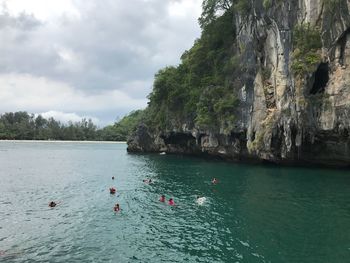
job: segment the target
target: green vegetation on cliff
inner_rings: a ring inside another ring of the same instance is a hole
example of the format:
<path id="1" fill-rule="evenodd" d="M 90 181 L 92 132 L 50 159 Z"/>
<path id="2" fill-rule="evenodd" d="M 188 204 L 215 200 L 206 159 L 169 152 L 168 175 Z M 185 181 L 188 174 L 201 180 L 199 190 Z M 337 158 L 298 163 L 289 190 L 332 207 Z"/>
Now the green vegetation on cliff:
<path id="1" fill-rule="evenodd" d="M 119 121 L 112 125 L 107 126 L 100 130 L 99 131 L 98 136 L 101 140 L 110 141 L 126 141 L 128 138 L 129 134 L 130 134 L 135 130 L 137 126 L 140 122 L 143 116 L 143 110 L 138 110 L 132 112 L 125 116 Z"/>
<path id="2" fill-rule="evenodd" d="M 213 0 L 207 0 L 203 2 L 203 12 L 199 22 L 202 29 L 202 33 L 200 38 L 196 40 L 193 46 L 190 50 L 184 52 L 181 58 L 181 63 L 177 66 L 166 67 L 158 72 L 155 76 L 153 90 L 149 96 L 149 105 L 145 112 L 145 116 L 144 121 L 151 127 L 157 129 L 170 129 L 177 124 L 181 124 L 185 122 L 194 124 L 199 127 L 205 129 L 211 129 L 219 127 L 228 128 L 233 124 L 237 99 L 234 95 L 233 88 L 233 76 L 239 65 L 239 58 L 236 54 L 237 47 L 233 45 L 236 35 L 236 30 L 233 23 L 234 15 L 233 6 L 233 1 Z"/>
<path id="3" fill-rule="evenodd" d="M 298 75 L 302 75 L 308 73 L 314 72 L 316 67 L 321 61 L 321 56 L 320 51 L 322 44 L 320 32 L 318 28 L 314 28 L 309 25 L 311 24 L 302 24 L 294 26 L 293 35 L 293 44 L 294 48 L 292 56 L 293 56 L 293 62 L 291 66 L 293 71 Z"/>
<path id="4" fill-rule="evenodd" d="M 201 37 L 195 41 L 193 46 L 182 54 L 180 64 L 176 66 L 169 66 L 156 73 L 152 91 L 149 96 L 149 104 L 141 119 L 151 129 L 164 131 L 177 129 L 186 123 L 188 127 L 196 127 L 200 129 L 230 133 L 234 127 L 239 101 L 237 97 L 237 89 L 242 87 L 245 83 L 244 74 L 253 74 L 254 68 L 249 68 L 247 60 L 246 56 L 249 52 L 245 40 L 236 39 L 237 35 L 236 21 L 237 15 L 243 20 L 254 5 L 250 0 L 204 0 L 202 14 L 198 21 L 202 30 Z M 321 61 L 321 53 L 322 41 L 319 29 L 306 23 L 294 26 L 292 34 L 292 42 L 293 48 L 291 64 L 291 68 L 295 76 L 302 77 L 309 73 L 314 72 Z M 261 5 L 265 10 L 283 1 L 276 1 L 264 0 Z M 271 68 L 261 66 L 264 81 L 271 77 Z M 329 5 L 334 5 L 339 0 L 324 0 Z M 266 90 L 267 97 L 270 91 Z M 274 105 L 275 101 L 269 104 Z"/>

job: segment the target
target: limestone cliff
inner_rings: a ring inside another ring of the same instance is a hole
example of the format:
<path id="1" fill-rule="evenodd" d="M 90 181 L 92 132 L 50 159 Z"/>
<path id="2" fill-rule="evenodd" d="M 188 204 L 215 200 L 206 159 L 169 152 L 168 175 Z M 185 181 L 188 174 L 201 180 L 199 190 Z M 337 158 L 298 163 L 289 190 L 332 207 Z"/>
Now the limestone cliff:
<path id="1" fill-rule="evenodd" d="M 236 122 L 229 132 L 220 128 L 213 130 L 204 130 L 186 120 L 173 126 L 171 129 L 151 131 L 143 123 L 128 141 L 128 152 L 157 152 L 162 151 L 174 153 L 200 154 L 204 153 L 234 160 L 264 160 L 277 163 L 309 163 L 339 166 L 348 166 L 350 162 L 350 16 L 350 2 L 346 0 L 321 0 L 257 1 L 251 0 L 248 13 L 236 13 L 233 25 L 237 30 L 236 45 L 240 55 L 242 72 L 237 82 L 239 86 L 234 91 L 239 100 L 239 106 L 236 110 Z M 320 33 L 320 47 L 316 53 L 320 58 L 317 63 L 309 63 L 304 70 L 298 73 L 297 55 L 301 56 L 295 41 L 295 28 L 299 25 L 306 25 L 311 28 L 316 28 Z"/>

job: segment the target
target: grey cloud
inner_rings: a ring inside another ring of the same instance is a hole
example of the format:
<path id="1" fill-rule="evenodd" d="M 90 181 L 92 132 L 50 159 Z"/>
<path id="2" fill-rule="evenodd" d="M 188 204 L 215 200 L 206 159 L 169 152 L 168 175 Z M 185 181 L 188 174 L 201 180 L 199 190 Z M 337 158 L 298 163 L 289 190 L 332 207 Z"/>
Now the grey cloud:
<path id="1" fill-rule="evenodd" d="M 31 30 L 41 25 L 41 22 L 35 18 L 32 14 L 21 13 L 18 17 L 13 17 L 8 13 L 6 9 L 5 9 L 1 15 L 0 13 L 0 29 L 7 28 L 5 27 L 17 28 L 23 30 Z"/>
<path id="2" fill-rule="evenodd" d="M 104 90 L 121 90 L 133 98 L 143 98 L 150 92 L 153 75 L 161 68 L 167 65 L 178 64 L 181 53 L 192 45 L 194 39 L 199 36 L 199 28 L 196 24 L 196 17 L 185 16 L 173 17 L 169 15 L 169 5 L 175 2 L 185 2 L 191 0 L 136 0 L 132 1 L 116 0 L 74 0 L 73 3 L 80 14 L 79 18 L 63 15 L 50 23 L 37 20 L 34 16 L 23 13 L 17 16 L 11 16 L 4 8 L 0 19 L 0 73 L 23 73 L 46 78 L 66 83 L 73 87 L 86 93 L 98 93 Z"/>

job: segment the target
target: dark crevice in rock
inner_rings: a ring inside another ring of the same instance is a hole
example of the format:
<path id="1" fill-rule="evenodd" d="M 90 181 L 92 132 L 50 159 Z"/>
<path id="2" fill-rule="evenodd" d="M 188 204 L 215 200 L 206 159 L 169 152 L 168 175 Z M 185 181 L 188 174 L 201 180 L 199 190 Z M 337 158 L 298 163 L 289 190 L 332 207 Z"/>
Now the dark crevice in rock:
<path id="1" fill-rule="evenodd" d="M 202 138 L 206 135 L 205 134 L 201 134 L 199 135 L 198 135 L 196 139 L 196 143 L 197 145 L 201 145 Z"/>
<path id="2" fill-rule="evenodd" d="M 349 133 L 348 129 L 344 128 L 341 132 L 341 136 L 344 138 L 349 138 Z"/>
<path id="3" fill-rule="evenodd" d="M 256 131 L 252 132 L 250 140 L 253 141 L 255 140 L 255 136 L 256 132 L 254 132 Z"/>
<path id="4" fill-rule="evenodd" d="M 282 145 L 282 144 L 284 137 L 284 132 L 283 134 L 284 128 L 285 127 L 281 126 L 278 128 L 274 129 L 274 131 L 271 138 L 271 147 L 275 152 L 279 151 Z"/>
<path id="5" fill-rule="evenodd" d="M 260 58 L 260 61 L 261 65 L 265 65 L 265 57 L 263 54 Z"/>
<path id="6" fill-rule="evenodd" d="M 347 35 L 350 34 L 350 28 L 348 28 L 341 36 L 338 41 L 338 43 L 340 46 L 339 63 L 339 64 L 343 66 L 345 63 L 345 51 L 347 39 Z"/>
<path id="7" fill-rule="evenodd" d="M 295 128 L 294 124 L 291 128 L 291 133 L 292 145 L 295 146 L 296 144 L 297 137 L 298 133 L 298 130 L 296 126 Z"/>
<path id="8" fill-rule="evenodd" d="M 236 139 L 239 139 L 241 141 L 246 141 L 246 133 L 244 132 L 231 132 L 230 136 L 230 140 L 233 141 Z M 255 133 L 254 131 L 254 135 L 255 137 Z"/>
<path id="9" fill-rule="evenodd" d="M 313 95 L 319 93 L 323 93 L 327 84 L 329 80 L 329 64 L 327 63 L 320 63 L 315 73 L 314 74 L 314 80 L 313 85 L 309 93 Z"/>
<path id="10" fill-rule="evenodd" d="M 196 145 L 196 138 L 191 135 L 193 134 L 185 133 L 178 133 L 172 132 L 170 133 L 162 136 L 162 137 L 164 140 L 165 144 L 172 144 L 189 146 L 190 145 Z"/>

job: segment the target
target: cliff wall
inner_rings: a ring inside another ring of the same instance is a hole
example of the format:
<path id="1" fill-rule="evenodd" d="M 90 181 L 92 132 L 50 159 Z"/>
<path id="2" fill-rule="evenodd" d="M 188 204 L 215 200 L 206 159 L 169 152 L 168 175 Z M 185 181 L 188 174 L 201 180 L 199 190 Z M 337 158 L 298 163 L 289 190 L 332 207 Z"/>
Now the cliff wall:
<path id="1" fill-rule="evenodd" d="M 350 162 L 350 40 L 350 2 L 346 0 L 318 0 L 256 1 L 252 0 L 248 11 L 235 14 L 232 26 L 237 29 L 237 35 L 233 44 L 239 48 L 241 74 L 235 78 L 236 87 L 233 92 L 239 100 L 239 105 L 236 109 L 234 127 L 228 130 L 221 127 L 214 129 L 205 129 L 186 119 L 166 129 L 152 129 L 141 123 L 128 142 L 128 152 L 161 152 L 195 154 L 208 154 L 232 160 L 251 160 L 281 163 L 321 164 L 335 166 L 348 166 Z M 299 30 L 299 34 L 307 34 L 316 29 L 319 33 L 318 48 L 312 53 L 298 46 L 301 42 L 297 40 L 298 26 L 304 30 Z"/>

